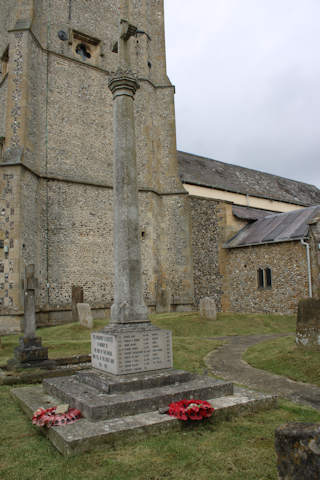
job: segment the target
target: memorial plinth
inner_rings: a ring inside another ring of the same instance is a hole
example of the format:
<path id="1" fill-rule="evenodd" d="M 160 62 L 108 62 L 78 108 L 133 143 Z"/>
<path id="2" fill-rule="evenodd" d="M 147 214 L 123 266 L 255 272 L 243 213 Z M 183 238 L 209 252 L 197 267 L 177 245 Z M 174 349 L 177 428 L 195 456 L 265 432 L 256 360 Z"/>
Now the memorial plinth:
<path id="1" fill-rule="evenodd" d="M 171 332 L 168 330 L 162 330 L 150 324 L 136 324 L 132 325 L 119 325 L 107 327 L 103 331 L 92 333 L 92 366 L 97 369 L 117 375 L 128 374 L 170 368 L 172 367 L 172 345 Z"/>

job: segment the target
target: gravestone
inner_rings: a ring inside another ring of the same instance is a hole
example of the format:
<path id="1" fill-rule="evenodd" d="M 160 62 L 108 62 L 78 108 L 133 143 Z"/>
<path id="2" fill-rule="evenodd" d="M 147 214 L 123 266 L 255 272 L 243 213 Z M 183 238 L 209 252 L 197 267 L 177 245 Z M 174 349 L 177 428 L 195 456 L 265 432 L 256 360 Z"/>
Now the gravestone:
<path id="1" fill-rule="evenodd" d="M 93 327 L 93 319 L 91 309 L 89 305 L 89 304 L 82 303 L 78 303 L 77 306 L 77 312 L 79 320 L 80 325 L 81 325 L 87 328 L 92 329 Z"/>
<path id="2" fill-rule="evenodd" d="M 156 290 L 156 313 L 165 313 L 170 312 L 171 302 L 171 295 L 170 291 L 166 285 L 166 288 L 162 288 L 162 286 L 158 284 Z"/>
<path id="3" fill-rule="evenodd" d="M 25 270 L 25 281 L 24 304 L 24 315 L 22 324 L 22 328 L 24 335 L 19 340 L 19 344 L 14 351 L 14 358 L 9 360 L 7 364 L 8 369 L 18 368 L 41 367 L 50 367 L 54 365 L 54 362 L 48 360 L 48 348 L 42 346 L 41 338 L 36 336 L 36 318 L 35 295 L 35 291 L 37 287 L 37 280 L 34 274 L 34 265 L 28 265 Z"/>
<path id="4" fill-rule="evenodd" d="M 310 349 L 320 350 L 320 299 L 311 298 L 307 298 L 300 301 L 298 305 L 298 311 L 296 329 L 296 344 L 299 346 Z"/>
<path id="5" fill-rule="evenodd" d="M 77 305 L 79 303 L 84 303 L 84 296 L 83 287 L 79 286 L 72 286 L 72 321 L 74 322 L 78 322 L 79 320 Z"/>
<path id="6" fill-rule="evenodd" d="M 320 476 L 320 424 L 302 423 L 290 423 L 278 427 L 275 433 L 275 444 L 276 452 L 278 457 L 277 464 L 279 476 L 279 480 L 319 480 Z"/>
<path id="7" fill-rule="evenodd" d="M 205 318 L 211 320 L 216 320 L 217 314 L 215 300 L 209 297 L 205 297 L 200 300 L 199 309 L 200 315 Z"/>

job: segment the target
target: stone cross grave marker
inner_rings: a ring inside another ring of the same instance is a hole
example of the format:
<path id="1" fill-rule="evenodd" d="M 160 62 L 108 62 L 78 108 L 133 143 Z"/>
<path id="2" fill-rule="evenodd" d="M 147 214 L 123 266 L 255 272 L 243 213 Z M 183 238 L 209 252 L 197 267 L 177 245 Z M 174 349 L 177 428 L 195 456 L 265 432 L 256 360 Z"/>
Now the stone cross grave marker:
<path id="1" fill-rule="evenodd" d="M 37 285 L 37 280 L 35 277 L 34 269 L 34 265 L 27 265 L 25 271 L 25 281 L 24 304 L 24 311 L 23 326 L 24 338 L 28 339 L 32 339 L 36 337 L 36 315 L 35 296 L 35 292 Z"/>
<path id="2" fill-rule="evenodd" d="M 24 311 L 24 315 L 22 325 L 23 335 L 19 340 L 19 344 L 14 351 L 14 358 L 9 360 L 7 365 L 9 369 L 18 368 L 24 368 L 42 366 L 52 366 L 54 362 L 48 360 L 48 348 L 42 346 L 42 342 L 40 337 L 36 337 L 36 314 L 35 293 L 38 283 L 35 277 L 35 269 L 33 264 L 26 266 L 25 273 Z"/>

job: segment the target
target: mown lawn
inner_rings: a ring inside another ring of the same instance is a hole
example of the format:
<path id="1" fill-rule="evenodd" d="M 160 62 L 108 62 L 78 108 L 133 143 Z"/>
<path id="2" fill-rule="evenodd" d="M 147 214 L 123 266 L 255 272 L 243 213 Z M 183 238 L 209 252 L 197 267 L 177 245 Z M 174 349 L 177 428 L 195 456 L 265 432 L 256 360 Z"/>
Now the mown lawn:
<path id="1" fill-rule="evenodd" d="M 294 315 L 232 314 L 219 314 L 217 320 L 213 322 L 201 318 L 197 312 L 190 313 L 175 313 L 156 315 L 151 315 L 152 323 L 160 327 L 170 329 L 175 337 L 180 338 L 184 345 L 183 338 L 197 338 L 197 345 L 202 349 L 203 339 L 218 336 L 277 333 L 294 332 L 296 320 Z M 41 337 L 43 345 L 49 348 L 49 357 L 53 358 L 90 353 L 90 331 L 76 323 L 49 328 L 38 329 L 37 335 Z M 19 335 L 2 336 L 2 348 L 0 348 L 0 365 L 6 363 L 8 359 L 12 357 L 14 348 L 18 343 Z M 103 328 L 107 324 L 107 320 L 95 320 L 93 331 Z"/>
<path id="2" fill-rule="evenodd" d="M 257 368 L 269 371 L 276 374 L 286 376 L 293 380 L 314 384 L 320 386 L 320 352 L 307 350 L 296 346 L 295 341 L 295 337 L 285 337 L 274 340 L 263 342 L 248 349 L 243 358 L 251 365 Z"/>
<path id="3" fill-rule="evenodd" d="M 200 317 L 198 313 L 162 314 L 153 316 L 153 323 L 162 328 L 170 328 L 175 336 L 188 336 L 205 337 L 238 335 L 261 334 L 295 332 L 296 326 L 296 315 L 239 314 L 220 313 L 215 321 L 209 321 Z"/>
<path id="4" fill-rule="evenodd" d="M 274 445 L 274 429 L 283 423 L 295 421 L 320 422 L 320 414 L 312 409 L 300 407 L 285 401 L 280 401 L 280 408 L 210 425 L 201 426 L 195 429 L 187 428 L 181 432 L 163 433 L 153 437 L 128 438 L 114 445 L 101 447 L 97 450 L 71 458 L 62 457 L 49 442 L 37 430 L 9 396 L 9 387 L 0 387 L 0 417 L 1 421 L 0 442 L 0 479 L 5 480 L 41 480 L 45 479 L 70 480 L 104 479 L 109 480 L 209 480 L 260 480 L 277 479 Z"/>
<path id="5" fill-rule="evenodd" d="M 95 451 L 72 458 L 63 458 L 31 423 L 10 397 L 10 388 L 3 385 L 0 389 L 0 478 L 4 480 L 37 480 L 48 479 L 61 480 L 84 480 L 91 479 L 130 480 L 205 480 L 213 478 L 217 480 L 260 480 L 277 479 L 276 460 L 274 449 L 274 429 L 283 423 L 295 421 L 320 422 L 320 413 L 310 408 L 298 406 L 286 401 L 280 401 L 280 408 L 226 421 L 221 421 L 208 425 L 201 425 L 197 428 L 185 428 L 180 432 L 163 433 L 153 437 L 130 437 L 114 445 L 102 447 Z M 217 322 L 209 322 L 199 318 L 196 314 L 154 315 L 154 324 L 173 330 L 174 352 L 174 366 L 201 373 L 204 367 L 203 358 L 210 351 L 219 346 L 221 342 L 210 340 L 209 337 L 238 334 L 283 332 L 294 330 L 294 317 L 220 315 Z M 73 353 L 87 353 L 90 349 L 89 331 L 74 324 L 39 331 L 45 345 L 49 346 L 50 356 L 67 356 Z M 3 342 L 4 347 L 1 352 L 0 363 L 12 354 L 12 349 L 18 339 L 14 337 L 4 337 Z M 95 324 L 95 330 L 106 323 L 98 320 Z"/>

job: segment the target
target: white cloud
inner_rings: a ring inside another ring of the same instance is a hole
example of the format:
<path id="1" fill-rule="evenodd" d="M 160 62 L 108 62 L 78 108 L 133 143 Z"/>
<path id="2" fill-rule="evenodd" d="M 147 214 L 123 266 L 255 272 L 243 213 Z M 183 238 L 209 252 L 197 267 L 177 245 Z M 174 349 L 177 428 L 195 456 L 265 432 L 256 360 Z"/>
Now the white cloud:
<path id="1" fill-rule="evenodd" d="M 318 25 L 320 16 L 320 0 L 229 0 L 165 0 L 168 74 L 177 89 L 176 108 L 178 147 L 186 151 L 253 168 L 315 184 L 320 188 L 320 137 L 319 133 L 320 117 L 320 30 Z"/>

